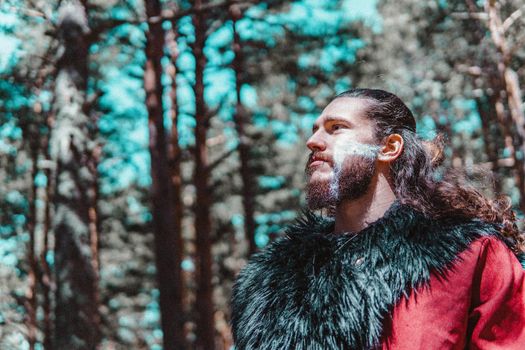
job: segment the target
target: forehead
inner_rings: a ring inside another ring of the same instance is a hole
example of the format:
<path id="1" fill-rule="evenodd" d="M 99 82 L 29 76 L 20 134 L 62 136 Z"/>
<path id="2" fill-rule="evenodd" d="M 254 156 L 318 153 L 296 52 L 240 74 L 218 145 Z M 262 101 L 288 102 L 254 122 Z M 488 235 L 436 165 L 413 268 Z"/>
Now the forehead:
<path id="1" fill-rule="evenodd" d="M 352 123 L 355 126 L 373 126 L 373 122 L 368 118 L 365 117 L 365 113 L 368 103 L 366 100 L 357 98 L 347 97 L 340 97 L 342 98 L 337 98 L 328 104 L 314 123 L 314 128 L 318 127 L 325 122 L 331 120 L 338 119 Z"/>

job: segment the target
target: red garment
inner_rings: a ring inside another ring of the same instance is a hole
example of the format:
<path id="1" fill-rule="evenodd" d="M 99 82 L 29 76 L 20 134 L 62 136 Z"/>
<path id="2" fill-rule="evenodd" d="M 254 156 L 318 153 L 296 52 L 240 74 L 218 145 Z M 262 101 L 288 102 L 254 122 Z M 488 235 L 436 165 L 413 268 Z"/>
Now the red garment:
<path id="1" fill-rule="evenodd" d="M 466 251 L 460 254 L 453 266 L 441 278 L 433 273 L 428 286 L 411 293 L 408 300 L 404 299 L 395 307 L 391 318 L 385 324 L 385 335 L 381 349 L 442 349 L 525 350 L 525 272 L 513 253 L 500 241 L 492 237 L 484 237 L 472 243 Z"/>

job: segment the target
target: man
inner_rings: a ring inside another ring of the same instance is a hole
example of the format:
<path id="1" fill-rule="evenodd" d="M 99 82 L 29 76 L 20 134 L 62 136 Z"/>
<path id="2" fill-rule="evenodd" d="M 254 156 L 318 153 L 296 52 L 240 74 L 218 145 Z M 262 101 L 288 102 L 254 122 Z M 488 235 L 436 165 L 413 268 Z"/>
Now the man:
<path id="1" fill-rule="evenodd" d="M 525 274 L 516 257 L 524 251 L 524 238 L 517 230 L 513 213 L 503 201 L 491 201 L 472 188 L 462 186 L 439 175 L 435 170 L 441 159 L 438 147 L 422 142 L 415 134 L 416 124 L 412 113 L 397 96 L 381 90 L 353 89 L 337 96 L 324 110 L 316 121 L 307 146 L 311 151 L 307 166 L 307 200 L 311 209 L 327 208 L 331 216 L 324 218 L 309 213 L 265 250 L 253 256 L 236 281 L 232 301 L 232 329 L 237 349 L 525 349 Z"/>

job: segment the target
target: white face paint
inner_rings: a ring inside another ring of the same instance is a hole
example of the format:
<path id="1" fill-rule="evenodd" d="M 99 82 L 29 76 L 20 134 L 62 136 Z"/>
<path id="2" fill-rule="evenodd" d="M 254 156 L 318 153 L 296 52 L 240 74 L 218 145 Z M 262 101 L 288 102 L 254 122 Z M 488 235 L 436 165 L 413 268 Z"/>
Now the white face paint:
<path id="1" fill-rule="evenodd" d="M 347 157 L 354 155 L 360 156 L 368 158 L 375 158 L 378 152 L 381 148 L 380 146 L 360 143 L 352 140 L 338 139 L 334 145 L 333 157 L 334 167 L 341 167 Z"/>
<path id="2" fill-rule="evenodd" d="M 333 160 L 333 175 L 330 184 L 330 194 L 335 200 L 339 200 L 339 185 L 340 175 L 342 171 L 345 160 L 350 156 L 359 156 L 371 159 L 375 159 L 381 146 L 360 143 L 352 140 L 339 139 L 334 143 Z"/>

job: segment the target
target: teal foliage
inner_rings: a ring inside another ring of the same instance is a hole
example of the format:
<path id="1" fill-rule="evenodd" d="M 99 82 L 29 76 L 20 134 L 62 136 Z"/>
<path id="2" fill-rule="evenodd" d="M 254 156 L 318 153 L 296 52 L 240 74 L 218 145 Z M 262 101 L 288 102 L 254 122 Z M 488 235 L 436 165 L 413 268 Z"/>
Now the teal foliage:
<path id="1" fill-rule="evenodd" d="M 262 214 L 256 217 L 256 221 L 258 225 L 255 234 L 255 240 L 258 247 L 263 247 L 270 242 L 273 237 L 270 236 L 280 234 L 282 231 L 284 225 L 295 218 L 296 214 L 296 210 L 281 211 L 283 212 Z"/>
<path id="2" fill-rule="evenodd" d="M 22 133 L 20 128 L 15 124 L 14 120 L 11 120 L 0 126 L 0 153 L 6 154 L 11 156 L 15 156 L 17 152 L 16 141 L 20 140 Z"/>
<path id="3" fill-rule="evenodd" d="M 104 92 L 99 101 L 100 108 L 105 112 L 99 120 L 99 132 L 105 141 L 104 150 L 105 158 L 99 163 L 99 172 L 101 176 L 101 192 L 107 194 L 124 189 L 134 184 L 144 187 L 150 186 L 149 165 L 147 115 L 144 103 L 145 97 L 142 85 L 143 68 L 145 60 L 144 49 L 144 33 L 142 29 L 129 25 L 123 25 L 115 29 L 106 36 L 104 41 L 99 43 L 98 56 L 99 60 L 105 63 L 100 66 L 101 77 L 97 87 Z M 119 44 L 123 38 L 129 40 L 125 45 Z"/>
<path id="4" fill-rule="evenodd" d="M 436 132 L 436 125 L 434 120 L 431 116 L 427 115 L 424 115 L 418 120 L 416 129 L 419 136 L 423 138 L 428 140 L 432 139 L 437 135 Z"/>
<path id="5" fill-rule="evenodd" d="M 241 103 L 248 108 L 255 108 L 257 105 L 257 93 L 255 89 L 252 85 L 248 84 L 243 84 L 241 87 Z"/>
<path id="6" fill-rule="evenodd" d="M 283 121 L 277 120 L 270 121 L 270 126 L 275 134 L 277 138 L 277 140 L 283 144 L 293 144 L 298 141 L 297 134 L 297 130 L 295 125 Z"/>
<path id="7" fill-rule="evenodd" d="M 464 117 L 460 120 L 453 124 L 453 131 L 457 133 L 464 133 L 472 137 L 473 132 L 477 131 L 481 129 L 481 120 L 479 114 L 477 110 L 475 101 L 458 98 L 452 101 L 455 108 L 460 110 L 464 112 Z"/>
<path id="8" fill-rule="evenodd" d="M 286 179 L 282 176 L 266 176 L 262 175 L 258 178 L 259 182 L 259 186 L 264 189 L 277 189 L 281 187 L 284 183 Z"/>
<path id="9" fill-rule="evenodd" d="M 0 47 L 2 47 L 2 53 L 0 56 L 0 74 L 7 71 L 13 67 L 21 56 L 22 52 L 20 48 L 20 40 L 12 35 L 16 28 L 20 23 L 16 14 L 10 11 L 9 12 L 8 4 L 0 4 Z"/>
<path id="10" fill-rule="evenodd" d="M 20 243 L 18 238 L 13 236 L 9 237 L 9 236 L 5 237 L 3 233 L 0 236 L 3 236 L 2 240 L 2 244 L 0 246 L 0 263 L 6 267 L 13 269 L 16 269 L 19 263 L 17 255 L 12 253 L 17 251 L 18 246 Z"/>

